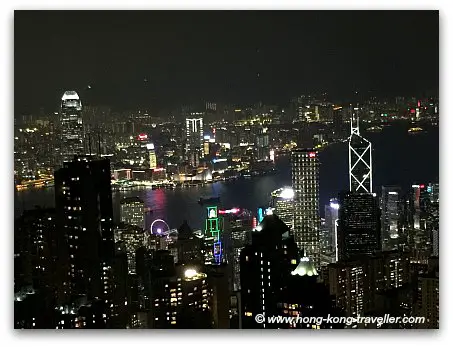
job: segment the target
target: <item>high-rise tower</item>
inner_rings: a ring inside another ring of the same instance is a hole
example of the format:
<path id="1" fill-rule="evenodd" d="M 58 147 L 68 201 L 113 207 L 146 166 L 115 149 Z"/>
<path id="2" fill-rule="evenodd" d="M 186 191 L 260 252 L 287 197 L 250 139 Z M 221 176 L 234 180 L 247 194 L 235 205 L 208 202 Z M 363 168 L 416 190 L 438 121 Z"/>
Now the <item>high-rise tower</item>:
<path id="1" fill-rule="evenodd" d="M 202 156 L 203 142 L 203 118 L 199 117 L 194 117 L 192 118 L 186 118 L 186 132 L 185 155 L 186 158 L 192 166 L 197 167 Z"/>
<path id="2" fill-rule="evenodd" d="M 353 112 L 351 119 L 351 133 L 348 140 L 349 150 L 349 176 L 350 190 L 351 192 L 366 193 L 372 193 L 372 147 L 371 143 L 360 135 L 359 124 L 359 118 L 357 114 Z"/>
<path id="3" fill-rule="evenodd" d="M 307 256 L 311 258 L 317 267 L 320 259 L 319 234 L 320 225 L 319 206 L 319 161 L 317 152 L 310 149 L 297 149 L 292 152 L 291 162 L 292 168 L 292 185 L 294 193 L 293 204 L 294 202 L 294 238 L 299 249 L 303 250 Z"/>
<path id="4" fill-rule="evenodd" d="M 60 117 L 61 137 L 61 157 L 62 161 L 68 161 L 72 160 L 74 155 L 79 155 L 84 154 L 84 134 L 82 114 L 82 104 L 78 94 L 74 91 L 66 91 L 63 95 L 61 101 Z"/>

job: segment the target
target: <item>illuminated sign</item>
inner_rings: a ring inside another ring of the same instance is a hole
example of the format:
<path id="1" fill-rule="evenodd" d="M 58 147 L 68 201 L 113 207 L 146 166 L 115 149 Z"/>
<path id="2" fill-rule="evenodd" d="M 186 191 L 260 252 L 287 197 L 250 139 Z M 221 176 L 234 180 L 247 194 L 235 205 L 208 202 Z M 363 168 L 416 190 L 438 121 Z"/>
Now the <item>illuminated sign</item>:
<path id="1" fill-rule="evenodd" d="M 148 143 L 147 145 L 146 143 L 146 148 L 149 150 L 154 150 L 155 148 L 153 143 Z"/>
<path id="2" fill-rule="evenodd" d="M 137 138 L 138 138 L 138 140 L 142 141 L 148 139 L 148 135 L 146 134 L 139 134 Z"/>
<path id="3" fill-rule="evenodd" d="M 235 214 L 240 212 L 240 209 L 238 208 L 231 208 L 233 209 L 225 210 L 219 210 L 218 213 L 221 214 Z"/>
<path id="4" fill-rule="evenodd" d="M 313 158 L 316 157 L 316 153 L 314 152 L 310 152 L 309 154 L 309 158 Z"/>
<path id="5" fill-rule="evenodd" d="M 224 158 L 220 158 L 218 159 L 213 159 L 212 162 L 215 163 L 220 162 L 224 162 L 228 160 Z"/>
<path id="6" fill-rule="evenodd" d="M 208 214 L 208 218 L 217 218 L 217 207 L 209 207 L 207 208 Z"/>
<path id="7" fill-rule="evenodd" d="M 424 183 L 423 185 L 422 183 L 419 187 L 422 189 L 426 188 L 425 187 Z"/>

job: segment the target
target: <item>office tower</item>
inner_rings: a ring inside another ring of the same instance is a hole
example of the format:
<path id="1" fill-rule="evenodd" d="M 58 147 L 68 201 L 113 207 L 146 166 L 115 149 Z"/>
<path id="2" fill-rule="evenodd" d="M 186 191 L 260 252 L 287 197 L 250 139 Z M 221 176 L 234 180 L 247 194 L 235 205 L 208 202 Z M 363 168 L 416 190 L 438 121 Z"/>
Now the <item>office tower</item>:
<path id="1" fill-rule="evenodd" d="M 292 236 L 286 238 L 282 237 L 290 229 L 275 215 L 267 215 L 252 234 L 252 241 L 250 245 L 245 246 L 240 255 L 240 267 L 242 323 L 243 328 L 269 328 L 266 323 L 258 324 L 255 320 L 256 314 L 263 314 L 267 316 L 277 315 L 282 313 L 278 303 L 283 303 L 291 272 L 296 268 L 299 259 L 297 246 Z"/>
<path id="2" fill-rule="evenodd" d="M 178 263 L 185 264 L 191 264 L 195 263 L 199 264 L 203 264 L 204 261 L 202 252 L 203 240 L 196 235 L 185 220 L 182 225 L 178 229 L 178 238 L 176 242 L 176 246 L 178 254 Z"/>
<path id="3" fill-rule="evenodd" d="M 197 167 L 202 156 L 203 142 L 203 118 L 199 117 L 195 118 L 186 118 L 186 131 L 185 154 L 185 158 L 193 167 Z"/>
<path id="4" fill-rule="evenodd" d="M 207 216 L 205 224 L 204 241 L 204 248 L 205 264 L 219 264 L 224 260 L 223 249 L 222 235 L 223 231 L 223 218 L 218 216 L 218 211 L 217 206 L 211 206 L 206 208 L 207 212 Z"/>
<path id="5" fill-rule="evenodd" d="M 219 214 L 225 216 L 223 217 L 224 223 L 224 248 L 228 264 L 230 264 L 231 276 L 231 287 L 232 291 L 240 291 L 240 253 L 245 246 L 251 242 L 251 235 L 253 227 L 253 215 L 251 211 L 245 209 L 233 208 L 228 210 L 219 210 Z"/>
<path id="6" fill-rule="evenodd" d="M 128 197 L 122 199 L 120 203 L 120 218 L 121 222 L 127 224 L 136 226 L 142 229 L 146 228 L 145 227 L 145 210 L 144 201 L 138 197 Z"/>
<path id="7" fill-rule="evenodd" d="M 348 140 L 349 148 L 349 190 L 352 192 L 371 193 L 373 188 L 372 183 L 372 147 L 371 143 L 360 135 L 359 122 L 359 118 L 357 114 L 358 109 L 354 108 L 354 114 L 351 118 L 351 132 Z"/>
<path id="8" fill-rule="evenodd" d="M 150 143 L 146 145 L 149 153 L 149 168 L 152 169 L 156 169 L 157 167 L 157 159 L 155 149 L 155 147 L 153 143 Z"/>
<path id="9" fill-rule="evenodd" d="M 418 276 L 417 291 L 417 298 L 414 311 L 414 316 L 425 317 L 425 323 L 415 326 L 416 328 L 429 329 L 439 329 L 439 274 L 438 269 L 427 274 Z"/>
<path id="10" fill-rule="evenodd" d="M 431 203 L 439 202 L 439 183 L 429 183 L 427 186 L 427 191 L 429 194 Z"/>
<path id="11" fill-rule="evenodd" d="M 333 119 L 333 134 L 335 139 L 339 139 L 343 138 L 344 133 L 343 128 L 343 108 L 340 106 L 335 106 L 332 113 Z"/>
<path id="12" fill-rule="evenodd" d="M 330 236 L 330 250 L 334 256 L 337 261 L 337 229 L 338 213 L 340 205 L 339 204 L 338 199 L 332 198 L 329 204 L 325 206 L 325 226 Z"/>
<path id="13" fill-rule="evenodd" d="M 66 91 L 63 95 L 61 101 L 60 117 L 61 137 L 61 145 L 60 149 L 61 153 L 62 161 L 71 161 L 74 155 L 79 155 L 87 153 L 84 148 L 84 133 L 82 115 L 82 104 L 78 94 L 74 91 Z"/>
<path id="14" fill-rule="evenodd" d="M 400 243 L 400 239 L 401 215 L 401 191 L 400 187 L 382 186 L 381 209 L 381 231 L 382 249 L 387 250 L 396 249 Z"/>
<path id="15" fill-rule="evenodd" d="M 271 208 L 273 208 L 273 213 L 278 215 L 281 220 L 290 228 L 290 233 L 293 229 L 294 215 L 293 208 L 294 210 L 294 190 L 290 187 L 284 187 L 276 190 L 271 193 Z"/>
<path id="16" fill-rule="evenodd" d="M 267 132 L 267 128 L 262 128 L 256 138 L 257 158 L 259 160 L 268 160 L 270 151 L 269 150 L 269 135 Z"/>
<path id="17" fill-rule="evenodd" d="M 369 254 L 381 249 L 380 236 L 380 213 L 376 196 L 375 194 L 368 193 L 346 192 L 341 192 L 339 200 L 340 207 L 339 210 L 339 215 L 337 235 L 338 235 L 338 254 L 340 260 L 352 260 L 360 255 Z"/>
<path id="18" fill-rule="evenodd" d="M 330 294 L 334 296 L 336 300 L 336 306 L 341 309 L 346 317 L 356 317 L 364 314 L 364 286 L 365 276 L 364 265 L 359 261 L 340 261 L 336 263 L 328 265 L 328 282 Z"/>
<path id="19" fill-rule="evenodd" d="M 319 161 L 317 152 L 310 149 L 299 149 L 292 151 L 291 155 L 292 175 L 292 187 L 294 191 L 294 238 L 299 249 L 305 251 L 307 256 L 311 258 L 316 266 L 319 266 L 320 258 L 319 251 L 319 230 L 320 226 L 319 205 Z"/>
<path id="20" fill-rule="evenodd" d="M 88 157 L 80 157 L 76 156 L 73 161 L 64 163 L 63 167 L 55 172 L 55 201 L 58 229 L 64 236 L 66 243 L 58 246 L 65 251 L 65 256 L 61 258 L 61 267 L 67 271 L 65 280 L 67 297 L 70 306 L 74 309 L 75 300 L 81 296 L 85 296 L 89 300 L 97 297 L 105 301 L 110 311 L 112 296 L 112 259 L 114 255 L 113 214 L 110 174 L 110 162 L 107 158 L 98 160 Z M 105 313 L 109 316 L 109 311 Z"/>
<path id="21" fill-rule="evenodd" d="M 115 239 L 118 242 L 122 242 L 124 246 L 127 255 L 128 271 L 129 274 L 136 274 L 136 253 L 139 248 L 145 246 L 145 233 L 143 229 L 134 225 L 127 224 L 121 225 L 115 229 Z"/>

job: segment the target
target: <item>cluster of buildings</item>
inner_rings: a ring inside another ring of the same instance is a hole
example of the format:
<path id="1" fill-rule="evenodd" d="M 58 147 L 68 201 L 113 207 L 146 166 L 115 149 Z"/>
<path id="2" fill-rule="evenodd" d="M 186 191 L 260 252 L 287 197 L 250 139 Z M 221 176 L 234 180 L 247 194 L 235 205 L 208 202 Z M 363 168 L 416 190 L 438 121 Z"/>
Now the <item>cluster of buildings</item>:
<path id="1" fill-rule="evenodd" d="M 42 111 L 34 115 L 22 115 L 15 118 L 15 185 L 17 189 L 52 185 L 53 171 L 59 168 L 64 160 L 70 160 L 74 154 L 83 155 L 93 154 L 109 158 L 114 178 L 123 189 L 135 182 L 188 184 L 219 179 L 233 179 L 238 177 L 272 172 L 275 158 L 296 148 L 308 148 L 321 149 L 331 143 L 348 138 L 348 121 L 352 113 L 357 114 L 369 131 L 381 131 L 383 126 L 396 122 L 407 122 L 411 129 L 420 129 L 438 123 L 438 100 L 434 98 L 397 98 L 393 101 L 361 100 L 359 104 L 336 104 L 329 102 L 326 95 L 315 96 L 303 95 L 293 99 L 285 106 L 259 104 L 245 107 L 209 102 L 205 102 L 158 113 L 147 110 L 127 111 L 114 111 L 107 107 L 97 107 L 84 104 L 76 91 L 67 91 L 62 96 L 58 111 L 51 114 Z"/>
<path id="2" fill-rule="evenodd" d="M 54 157 L 60 158 L 53 173 L 55 189 L 55 208 L 27 210 L 16 220 L 14 252 L 15 272 L 14 324 L 16 328 L 266 328 L 330 329 L 335 328 L 438 328 L 439 320 L 439 187 L 438 183 L 417 184 L 404 191 L 404 187 L 384 186 L 379 195 L 373 191 L 372 144 L 361 135 L 359 125 L 360 107 L 353 108 L 348 139 L 350 188 L 331 199 L 322 219 L 319 195 L 319 151 L 317 147 L 304 148 L 288 146 L 291 156 L 292 185 L 271 192 L 269 205 L 259 209 L 257 213 L 238 207 L 224 208 L 218 201 L 204 206 L 205 224 L 201 233 L 197 233 L 184 220 L 178 230 L 144 229 L 145 203 L 138 198 L 124 198 L 120 206 L 120 225 L 113 222 L 112 179 L 128 181 L 141 174 L 159 180 L 168 179 L 170 174 L 180 177 L 202 176 L 207 169 L 212 177 L 236 170 L 266 170 L 257 163 L 272 161 L 271 156 L 284 148 L 275 146 L 270 119 L 274 113 L 263 113 L 235 129 L 239 144 L 232 144 L 230 130 L 221 126 L 211 127 L 212 134 L 206 136 L 205 119 L 216 116 L 217 106 L 211 102 L 205 115 L 189 110 L 185 121 L 184 146 L 166 147 L 163 156 L 145 132 L 116 146 L 130 167 L 116 167 L 114 154 L 104 153 L 102 140 L 89 136 L 87 153 L 80 100 L 75 92 L 66 92 L 62 98 L 60 133 L 64 141 Z M 349 325 L 322 321 L 274 323 L 256 321 L 256 315 L 292 317 L 340 317 L 381 316 L 425 316 L 425 322 L 416 325 L 407 323 Z M 315 123 L 334 115 L 337 110 L 329 104 L 297 99 L 298 123 Z M 149 116 L 140 114 L 143 124 L 150 120 Z M 173 161 L 179 149 L 180 159 Z"/>

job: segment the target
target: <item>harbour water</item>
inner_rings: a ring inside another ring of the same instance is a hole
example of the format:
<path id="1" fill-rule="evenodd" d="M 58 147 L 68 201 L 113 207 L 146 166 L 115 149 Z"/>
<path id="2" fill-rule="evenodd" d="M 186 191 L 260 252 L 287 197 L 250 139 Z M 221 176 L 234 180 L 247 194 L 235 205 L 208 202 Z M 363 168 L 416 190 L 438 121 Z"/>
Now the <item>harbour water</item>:
<path id="1" fill-rule="evenodd" d="M 289 157 L 285 156 L 276 159 L 277 173 L 273 175 L 240 179 L 235 181 L 213 183 L 202 186 L 179 188 L 172 190 L 141 188 L 120 192 L 113 192 L 114 217 L 117 222 L 119 218 L 119 201 L 126 196 L 139 196 L 152 211 L 145 217 L 148 229 L 155 219 L 164 219 L 171 228 L 177 228 L 185 219 L 194 230 L 204 228 L 205 208 L 198 203 L 199 197 L 220 196 L 220 205 L 225 208 L 240 207 L 256 212 L 258 207 L 268 205 L 272 191 L 283 186 L 291 185 L 291 173 Z M 439 177 L 439 133 L 437 127 L 416 135 L 408 135 L 406 127 L 393 126 L 384 128 L 381 133 L 363 133 L 373 143 L 373 187 L 378 194 L 382 185 L 400 185 L 405 191 L 414 183 L 438 182 Z M 348 154 L 347 143 L 338 143 L 329 146 L 320 153 L 320 214 L 324 215 L 324 206 L 331 197 L 336 197 L 340 190 L 348 189 Z M 27 190 L 16 193 L 15 204 L 15 217 L 19 216 L 23 210 L 32 208 L 36 205 L 47 207 L 54 207 L 54 188 Z"/>

